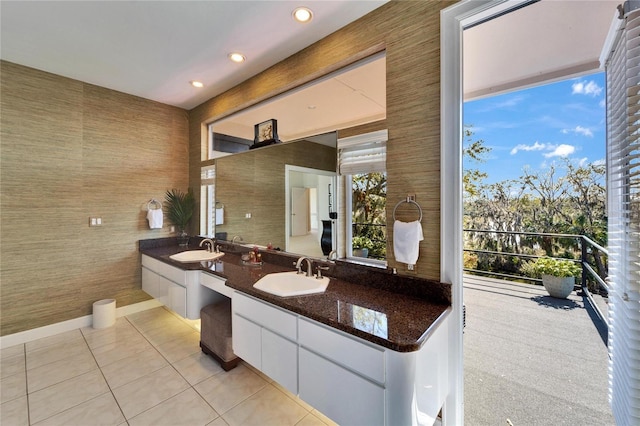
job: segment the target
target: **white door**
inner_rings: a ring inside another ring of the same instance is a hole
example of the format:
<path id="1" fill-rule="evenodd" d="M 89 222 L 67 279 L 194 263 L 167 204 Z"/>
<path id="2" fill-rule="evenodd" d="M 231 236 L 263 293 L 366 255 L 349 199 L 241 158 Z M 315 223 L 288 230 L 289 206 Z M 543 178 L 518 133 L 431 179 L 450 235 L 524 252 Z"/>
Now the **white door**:
<path id="1" fill-rule="evenodd" d="M 307 235 L 309 230 L 309 192 L 307 188 L 293 187 L 291 189 L 291 236 L 298 236 Z"/>

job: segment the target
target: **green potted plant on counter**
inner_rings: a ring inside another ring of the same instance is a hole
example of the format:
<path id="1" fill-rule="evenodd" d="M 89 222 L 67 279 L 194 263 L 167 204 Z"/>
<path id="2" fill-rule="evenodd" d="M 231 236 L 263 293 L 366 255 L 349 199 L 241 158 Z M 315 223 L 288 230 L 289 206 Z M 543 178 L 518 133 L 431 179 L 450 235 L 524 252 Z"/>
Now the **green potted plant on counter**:
<path id="1" fill-rule="evenodd" d="M 186 193 L 177 189 L 167 190 L 165 197 L 166 202 L 165 207 L 167 217 L 170 222 L 175 225 L 178 231 L 178 242 L 179 246 L 188 246 L 189 236 L 187 232 L 187 227 L 190 222 L 196 207 L 196 200 L 190 187 Z"/>
<path id="2" fill-rule="evenodd" d="M 570 260 L 557 259 L 548 257 L 542 257 L 531 263 L 531 271 L 537 278 L 541 278 L 544 286 L 550 296 L 558 298 L 567 298 L 572 291 L 575 285 L 575 279 L 580 273 L 580 267 L 574 262 Z"/>

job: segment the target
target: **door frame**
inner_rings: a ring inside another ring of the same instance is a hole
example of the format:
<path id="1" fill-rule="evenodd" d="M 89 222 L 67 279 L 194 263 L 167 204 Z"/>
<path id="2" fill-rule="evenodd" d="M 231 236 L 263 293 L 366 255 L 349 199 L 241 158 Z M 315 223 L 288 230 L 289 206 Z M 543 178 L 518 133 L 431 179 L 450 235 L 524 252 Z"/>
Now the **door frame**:
<path id="1" fill-rule="evenodd" d="M 337 174 L 338 173 L 330 171 L 317 169 L 285 164 L 285 238 L 285 251 L 288 251 L 290 243 L 290 229 L 291 225 L 290 221 L 291 209 L 291 187 L 290 172 L 296 172 L 333 177 L 335 182 Z"/>
<path id="2" fill-rule="evenodd" d="M 464 425 L 463 370 L 463 265 L 462 261 L 463 245 L 462 225 L 463 213 L 462 190 L 462 161 L 463 125 L 462 121 L 463 95 L 463 65 L 462 61 L 463 43 L 462 33 L 465 28 L 522 6 L 536 0 L 464 0 L 441 11 L 440 44 L 441 66 L 441 123 L 441 205 L 440 209 L 441 239 L 440 280 L 452 284 L 452 305 L 453 311 L 450 316 L 448 331 L 449 368 L 448 375 L 449 392 L 445 401 L 442 421 L 444 425 Z"/>

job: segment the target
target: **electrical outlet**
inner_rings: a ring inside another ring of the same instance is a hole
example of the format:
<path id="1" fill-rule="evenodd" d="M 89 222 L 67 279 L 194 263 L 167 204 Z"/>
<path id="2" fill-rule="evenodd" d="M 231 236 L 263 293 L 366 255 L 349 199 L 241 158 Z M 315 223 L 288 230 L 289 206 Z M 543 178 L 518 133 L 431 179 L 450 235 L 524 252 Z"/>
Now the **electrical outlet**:
<path id="1" fill-rule="evenodd" d="M 246 213 L 245 216 L 246 219 L 250 219 L 252 216 L 252 214 L 250 213 Z"/>
<path id="2" fill-rule="evenodd" d="M 89 220 L 89 226 L 92 227 L 102 226 L 102 218 L 98 217 L 90 217 Z"/>
<path id="3" fill-rule="evenodd" d="M 175 232 L 175 226 L 170 226 L 170 232 L 173 233 Z"/>

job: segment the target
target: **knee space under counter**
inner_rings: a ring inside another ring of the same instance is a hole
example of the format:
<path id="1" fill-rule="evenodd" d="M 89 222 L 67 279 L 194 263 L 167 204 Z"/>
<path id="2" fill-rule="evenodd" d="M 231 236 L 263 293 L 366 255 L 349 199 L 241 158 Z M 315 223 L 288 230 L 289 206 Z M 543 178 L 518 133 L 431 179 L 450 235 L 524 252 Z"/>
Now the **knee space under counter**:
<path id="1" fill-rule="evenodd" d="M 236 366 L 240 360 L 233 352 L 232 345 L 231 306 L 231 299 L 226 298 L 215 303 L 208 305 L 201 309 L 201 336 L 200 345 L 204 353 L 208 354 L 218 361 L 224 370 L 228 371 Z"/>

